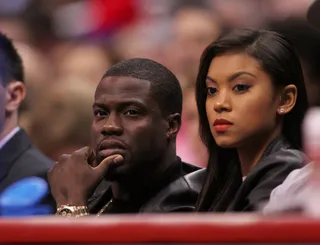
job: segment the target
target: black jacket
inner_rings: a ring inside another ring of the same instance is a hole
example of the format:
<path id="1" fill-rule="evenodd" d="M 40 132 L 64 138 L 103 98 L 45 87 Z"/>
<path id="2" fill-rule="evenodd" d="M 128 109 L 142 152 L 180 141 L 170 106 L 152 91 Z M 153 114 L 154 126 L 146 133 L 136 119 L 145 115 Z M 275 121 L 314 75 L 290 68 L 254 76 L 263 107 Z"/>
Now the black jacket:
<path id="1" fill-rule="evenodd" d="M 202 183 L 205 173 L 201 174 L 197 174 L 198 171 L 201 171 L 199 167 L 185 163 L 178 159 L 161 177 L 161 183 L 150 183 L 150 188 L 147 190 L 141 190 L 141 195 L 131 202 L 123 204 L 115 201 L 113 203 L 114 207 L 103 213 L 151 213 L 174 212 L 190 212 L 194 210 L 198 195 L 201 189 Z M 103 181 L 98 187 L 95 192 L 89 200 L 89 209 L 92 214 L 97 213 L 112 197 L 110 182 Z"/>
<path id="2" fill-rule="evenodd" d="M 27 177 L 35 176 L 43 178 L 47 181 L 47 174 L 48 170 L 52 167 L 54 163 L 40 152 L 38 149 L 33 146 L 28 136 L 23 129 L 20 129 L 3 147 L 0 151 L 0 193 L 6 189 L 9 186 L 17 181 Z M 55 203 L 49 192 L 46 198 L 44 198 L 43 202 L 52 205 L 54 213 L 55 209 Z"/>
<path id="3" fill-rule="evenodd" d="M 271 142 L 257 164 L 248 175 L 237 192 L 234 200 L 228 208 L 229 211 L 253 211 L 259 208 L 260 205 L 269 200 L 271 192 L 274 188 L 283 183 L 289 173 L 295 169 L 303 167 L 306 159 L 304 154 L 299 150 L 291 148 L 284 138 L 280 137 Z"/>
<path id="4" fill-rule="evenodd" d="M 259 161 L 246 177 L 240 186 L 231 202 L 228 205 L 226 211 L 229 212 L 246 212 L 255 211 L 262 207 L 259 205 L 261 205 L 268 201 L 272 190 L 283 182 L 289 174 L 289 173 L 295 169 L 300 168 L 304 165 L 305 157 L 301 151 L 292 148 L 282 136 L 278 137 L 269 144 Z M 215 210 L 214 204 L 209 210 Z M 234 180 L 230 179 L 230 183 Z M 202 174 L 200 171 L 198 174 Z"/>

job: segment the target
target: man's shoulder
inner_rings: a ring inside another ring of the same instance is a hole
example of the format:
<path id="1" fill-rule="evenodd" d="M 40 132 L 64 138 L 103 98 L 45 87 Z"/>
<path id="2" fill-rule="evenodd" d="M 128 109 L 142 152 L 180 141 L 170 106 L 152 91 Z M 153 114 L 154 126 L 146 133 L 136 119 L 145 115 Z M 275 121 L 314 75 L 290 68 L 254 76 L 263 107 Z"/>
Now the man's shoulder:
<path id="1" fill-rule="evenodd" d="M 4 171 L 0 179 L 0 191 L 4 189 L 11 184 L 24 178 L 32 176 L 36 176 L 47 180 L 47 173 L 52 166 L 53 166 L 54 162 L 47 157 L 36 148 L 27 137 L 27 135 L 23 132 L 10 142 L 8 142 L 8 147 L 3 150 L 10 149 L 4 152 L 2 170 Z"/>
<path id="2" fill-rule="evenodd" d="M 1 150 L 1 154 L 0 155 L 2 159 L 2 164 L 6 166 L 5 169 L 10 172 L 17 172 L 14 174 L 25 175 L 26 172 L 32 174 L 36 174 L 37 171 L 48 171 L 54 164 L 52 160 L 47 157 L 36 148 L 27 134 L 23 129 L 19 129 L 19 130 L 6 144 Z"/>
<path id="3" fill-rule="evenodd" d="M 176 180 L 172 182 L 167 186 L 163 189 L 140 209 L 140 212 L 154 213 L 179 212 L 190 212 L 194 211 L 198 196 L 201 190 L 202 185 L 207 171 L 196 166 L 196 170 L 182 176 Z"/>
<path id="4" fill-rule="evenodd" d="M 192 173 L 196 171 L 201 169 L 202 168 L 198 166 L 190 163 L 184 162 L 182 160 L 181 164 L 182 162 L 182 167 L 183 173 L 187 174 Z"/>
<path id="5" fill-rule="evenodd" d="M 22 129 L 21 136 L 17 139 L 22 138 L 19 142 L 19 149 L 15 152 L 11 152 L 12 155 L 15 156 L 12 160 L 11 165 L 10 172 L 18 172 L 24 176 L 36 175 L 41 174 L 48 171 L 52 167 L 54 163 L 51 159 L 46 156 L 35 146 L 33 144 L 26 133 Z"/>
<path id="6" fill-rule="evenodd" d="M 33 145 L 31 145 L 31 147 L 26 150 L 17 160 L 18 161 L 24 162 L 26 164 L 32 163 L 33 166 L 42 168 L 49 169 L 53 166 L 54 162 L 49 158 L 43 154 L 40 150 Z"/>
<path id="7" fill-rule="evenodd" d="M 37 176 L 42 178 L 47 179 L 47 173 L 53 166 L 54 162 L 48 158 L 43 154 L 36 148 L 33 146 L 29 148 L 22 153 L 13 163 L 11 167 L 7 176 L 8 181 L 16 181 L 23 178 L 31 176 Z"/>
<path id="8" fill-rule="evenodd" d="M 140 210 L 140 213 L 154 213 L 159 212 L 163 213 L 168 212 L 189 212 L 194 210 L 198 195 L 200 192 L 201 188 L 205 175 L 205 169 L 189 163 L 182 162 L 182 170 L 183 174 L 179 177 L 173 181 L 169 183 L 163 188 L 159 192 L 155 193 L 151 199 L 144 204 Z M 104 181 L 104 179 L 96 189 L 93 195 L 88 199 L 89 205 L 89 209 L 95 211 L 97 206 L 99 206 L 100 201 L 110 194 L 110 182 Z"/>

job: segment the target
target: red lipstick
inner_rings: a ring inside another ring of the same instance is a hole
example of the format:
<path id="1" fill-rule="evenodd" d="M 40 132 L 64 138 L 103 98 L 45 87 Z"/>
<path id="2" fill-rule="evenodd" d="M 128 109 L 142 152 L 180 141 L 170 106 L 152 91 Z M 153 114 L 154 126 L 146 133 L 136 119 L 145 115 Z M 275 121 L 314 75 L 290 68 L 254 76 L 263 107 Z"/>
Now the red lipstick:
<path id="1" fill-rule="evenodd" d="M 213 125 L 216 132 L 224 132 L 228 130 L 228 129 L 234 124 L 229 121 L 225 119 L 217 119 L 214 121 L 214 125 Z"/>

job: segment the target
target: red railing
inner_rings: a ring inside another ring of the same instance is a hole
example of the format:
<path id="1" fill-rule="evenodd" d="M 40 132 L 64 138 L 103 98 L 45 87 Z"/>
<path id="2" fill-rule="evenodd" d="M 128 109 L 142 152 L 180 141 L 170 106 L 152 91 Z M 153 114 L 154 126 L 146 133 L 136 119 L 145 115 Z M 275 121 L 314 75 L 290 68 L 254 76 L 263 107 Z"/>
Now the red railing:
<path id="1" fill-rule="evenodd" d="M 191 214 L 185 215 L 142 215 L 132 216 L 124 215 L 116 216 L 114 215 L 96 218 L 94 217 L 87 217 L 76 220 L 68 220 L 57 217 L 31 218 L 0 219 L 0 243 L 27 243 L 31 244 L 38 243 L 131 243 L 151 242 L 195 243 L 208 242 L 213 243 L 222 242 L 320 242 L 320 220 L 316 220 L 296 217 L 263 217 L 251 215 L 239 215 Z"/>

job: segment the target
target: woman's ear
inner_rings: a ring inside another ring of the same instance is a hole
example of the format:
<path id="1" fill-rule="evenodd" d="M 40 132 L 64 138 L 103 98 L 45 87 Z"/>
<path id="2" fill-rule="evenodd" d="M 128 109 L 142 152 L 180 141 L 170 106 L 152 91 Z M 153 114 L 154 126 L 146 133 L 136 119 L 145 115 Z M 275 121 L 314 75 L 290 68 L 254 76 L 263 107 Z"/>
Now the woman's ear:
<path id="1" fill-rule="evenodd" d="M 297 96 L 297 87 L 294 85 L 288 85 L 282 90 L 281 95 L 280 104 L 277 110 L 277 112 L 279 115 L 283 115 L 289 113 L 294 107 L 296 102 Z"/>
<path id="2" fill-rule="evenodd" d="M 167 134 L 167 138 L 175 138 L 177 135 L 180 129 L 181 125 L 181 115 L 179 113 L 176 113 L 172 114 L 167 117 L 168 125 Z"/>

